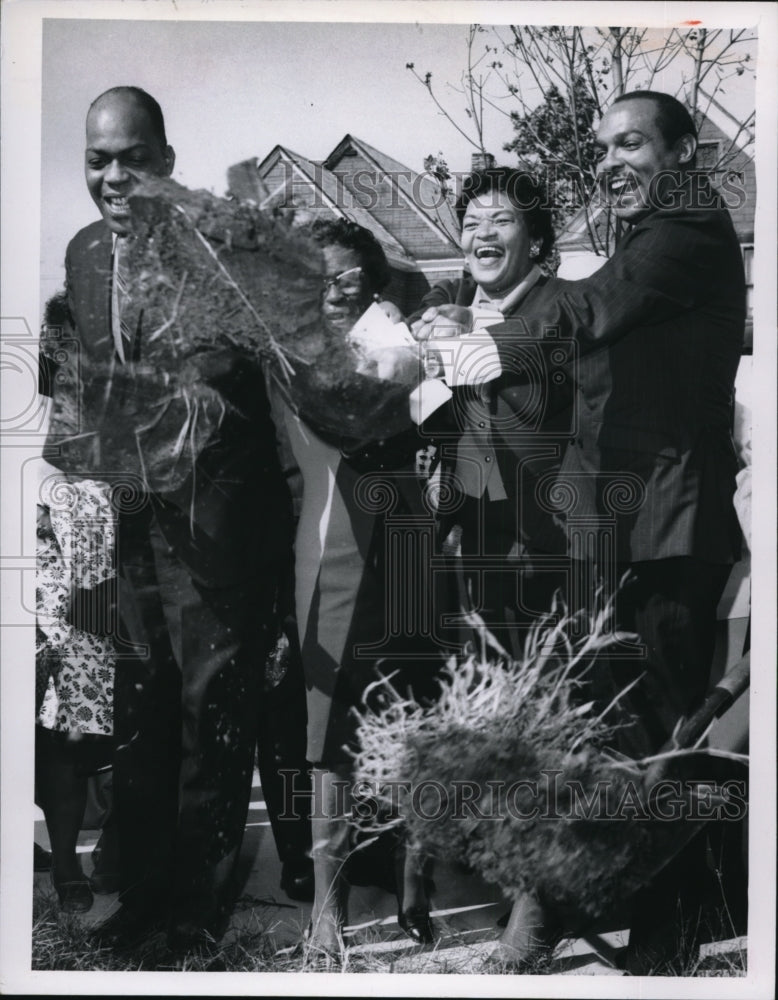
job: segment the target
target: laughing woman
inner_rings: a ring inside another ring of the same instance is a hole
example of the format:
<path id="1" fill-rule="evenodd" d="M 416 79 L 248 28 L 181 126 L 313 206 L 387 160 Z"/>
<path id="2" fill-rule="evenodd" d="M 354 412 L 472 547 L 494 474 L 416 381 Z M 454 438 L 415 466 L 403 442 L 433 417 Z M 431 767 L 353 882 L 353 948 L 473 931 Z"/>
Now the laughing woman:
<path id="1" fill-rule="evenodd" d="M 487 337 L 468 367 L 456 373 L 466 380 L 454 389 L 453 399 L 437 419 L 455 428 L 458 440 L 442 464 L 456 496 L 448 520 L 460 526 L 465 580 L 473 607 L 508 652 L 519 657 L 527 629 L 548 609 L 554 590 L 564 581 L 558 567 L 567 550 L 564 529 L 544 495 L 544 487 L 558 470 L 571 427 L 574 395 L 573 372 L 561 362 L 557 353 L 531 337 L 529 328 L 526 337 L 516 343 L 514 370 L 503 369 Z M 540 266 L 553 246 L 552 216 L 542 187 L 527 173 L 513 168 L 499 167 L 466 176 L 457 206 L 466 274 L 458 281 L 444 282 L 432 288 L 411 320 L 414 336 L 423 341 L 442 326 L 454 331 L 459 323 L 489 331 L 497 339 L 502 321 L 559 294 L 565 283 L 542 273 Z M 477 559 L 487 556 L 502 562 L 504 569 L 484 573 L 477 568 Z"/>
<path id="2" fill-rule="evenodd" d="M 575 397 L 573 374 L 553 342 L 545 347 L 528 328 L 526 337 L 514 344 L 515 367 L 508 371 L 489 351 L 495 349 L 486 337 L 482 354 L 475 354 L 469 371 L 458 371 L 466 383 L 454 387 L 453 399 L 438 418 L 455 427 L 458 438 L 453 454 L 442 464 L 455 499 L 448 520 L 460 529 L 463 580 L 457 585 L 494 637 L 514 659 L 520 659 L 526 636 L 539 616 L 549 611 L 555 590 L 565 587 L 566 534 L 545 491 L 556 475 L 570 432 Z M 542 188 L 529 174 L 505 166 L 467 176 L 457 203 L 466 273 L 460 281 L 440 283 L 429 292 L 411 322 L 416 339 L 427 340 L 486 329 L 497 341 L 501 322 L 561 293 L 566 283 L 542 274 L 540 267 L 553 245 L 552 216 Z M 528 893 L 516 903 L 492 960 L 519 963 L 547 947 L 556 937 L 556 929 L 539 899 Z M 487 558 L 492 565 L 488 573 L 481 568 Z"/>

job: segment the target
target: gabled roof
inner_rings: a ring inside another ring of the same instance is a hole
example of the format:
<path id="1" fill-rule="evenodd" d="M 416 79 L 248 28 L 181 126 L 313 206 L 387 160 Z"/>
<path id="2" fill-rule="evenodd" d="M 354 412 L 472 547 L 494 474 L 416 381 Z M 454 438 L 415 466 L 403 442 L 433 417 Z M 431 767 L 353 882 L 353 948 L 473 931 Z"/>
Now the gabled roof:
<path id="1" fill-rule="evenodd" d="M 700 129 L 701 133 L 707 125 L 712 125 L 721 133 L 721 137 L 738 151 L 753 159 L 755 137 L 753 117 L 746 127 L 717 100 L 700 86 L 699 90 L 702 97 L 707 103 Z"/>
<path id="2" fill-rule="evenodd" d="M 372 231 L 382 246 L 390 262 L 401 267 L 408 267 L 410 263 L 409 255 L 395 237 L 371 215 L 367 209 L 356 203 L 346 190 L 341 179 L 329 171 L 323 164 L 309 159 L 279 144 L 255 167 L 259 179 L 267 177 L 280 159 L 288 164 L 296 174 L 298 180 L 308 185 L 317 193 L 316 204 L 337 217 L 346 217 Z M 261 204 L 268 204 L 286 188 L 286 182 L 274 190 L 268 190 Z"/>
<path id="3" fill-rule="evenodd" d="M 458 224 L 453 205 L 441 188 L 439 180 L 429 173 L 419 174 L 398 161 L 351 134 L 347 134 L 324 161 L 324 166 L 335 173 L 347 173 L 340 164 L 353 152 L 358 152 L 384 176 L 398 193 L 399 197 L 394 204 L 424 220 L 434 238 L 441 242 L 444 250 L 459 256 Z"/>
<path id="4" fill-rule="evenodd" d="M 278 143 L 262 160 L 251 158 L 228 168 L 228 183 L 231 194 L 265 205 L 293 200 L 315 214 L 349 218 L 374 233 L 391 264 L 400 270 L 430 272 L 458 272 L 462 259 L 459 243 L 459 228 L 453 205 L 453 191 L 445 188 L 441 179 L 430 173 L 418 173 L 348 133 L 323 161 L 314 161 Z"/>

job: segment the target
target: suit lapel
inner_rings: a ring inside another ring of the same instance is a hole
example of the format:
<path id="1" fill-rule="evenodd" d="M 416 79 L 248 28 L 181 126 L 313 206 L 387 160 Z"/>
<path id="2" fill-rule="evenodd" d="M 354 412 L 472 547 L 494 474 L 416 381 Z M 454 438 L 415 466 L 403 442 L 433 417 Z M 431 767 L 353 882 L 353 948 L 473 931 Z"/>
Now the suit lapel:
<path id="1" fill-rule="evenodd" d="M 113 236 L 105 224 L 95 224 L 94 238 L 87 242 L 83 253 L 74 258 L 74 279 L 79 331 L 85 346 L 98 357 L 114 353 L 112 312 Z M 125 321 L 130 332 L 130 342 L 125 349 L 125 361 L 136 362 L 140 359 L 140 351 L 143 310 L 128 294 L 125 301 L 123 310 Z"/>
<path id="2" fill-rule="evenodd" d="M 111 330 L 111 288 L 112 236 L 110 230 L 99 222 L 89 234 L 92 238 L 85 244 L 83 252 L 73 259 L 72 292 L 75 299 L 76 319 L 80 337 L 85 348 L 98 358 L 110 357 L 113 351 L 113 342 Z"/>
<path id="3" fill-rule="evenodd" d="M 94 312 L 100 329 L 107 332 L 109 341 L 112 341 L 111 330 L 111 305 L 112 235 L 109 229 L 104 225 L 100 240 L 92 248 L 92 260 L 88 265 L 98 277 L 93 283 L 92 287 L 95 298 L 93 305 Z"/>

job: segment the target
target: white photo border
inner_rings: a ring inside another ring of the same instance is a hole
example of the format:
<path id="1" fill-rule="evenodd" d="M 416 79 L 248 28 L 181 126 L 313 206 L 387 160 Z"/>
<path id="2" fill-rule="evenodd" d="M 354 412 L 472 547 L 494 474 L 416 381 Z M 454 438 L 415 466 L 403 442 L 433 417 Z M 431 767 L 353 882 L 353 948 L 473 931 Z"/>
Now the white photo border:
<path id="1" fill-rule="evenodd" d="M 2 781 L 0 903 L 0 991 L 10 994 L 157 995 L 309 995 L 609 997 L 769 997 L 774 983 L 775 882 L 776 444 L 776 146 L 775 95 L 778 91 L 778 9 L 772 3 L 651 3 L 489 2 L 313 0 L 215 0 L 109 0 L 4 0 L 2 14 L 2 335 L 4 342 L 36 343 L 40 305 L 40 180 L 42 65 L 42 21 L 47 18 L 231 21 L 384 21 L 448 23 L 610 24 L 614 21 L 660 27 L 698 20 L 709 26 L 758 26 L 756 158 L 759 207 L 755 234 L 754 387 L 759 406 L 754 412 L 753 481 L 753 646 L 750 826 L 751 890 L 748 974 L 742 979 L 632 979 L 620 977 L 540 977 L 269 974 L 38 972 L 30 971 L 33 749 L 32 713 L 34 681 L 32 628 L 22 626 L 23 608 L 34 607 L 35 525 L 21 504 L 21 475 L 35 437 L 24 438 L 4 429 L 0 450 L 2 469 L 2 652 L 0 750 Z M 24 412 L 30 389 L 30 373 L 23 367 L 3 373 L 4 414 Z"/>

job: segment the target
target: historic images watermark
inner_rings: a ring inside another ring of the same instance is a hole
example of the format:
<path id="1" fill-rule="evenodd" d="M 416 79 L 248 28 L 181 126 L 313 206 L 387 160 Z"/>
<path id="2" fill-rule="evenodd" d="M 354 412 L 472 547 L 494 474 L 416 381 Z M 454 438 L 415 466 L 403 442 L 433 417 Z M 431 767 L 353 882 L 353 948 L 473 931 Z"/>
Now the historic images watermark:
<path id="1" fill-rule="evenodd" d="M 443 179 L 431 173 L 417 173 L 409 169 L 388 171 L 367 166 L 339 179 L 334 193 L 339 209 L 348 211 L 356 207 L 369 210 L 400 208 L 408 198 L 418 208 L 427 212 L 438 211 L 453 202 L 465 186 L 471 171 L 452 171 Z M 747 197 L 744 171 L 729 169 L 692 169 L 682 171 L 668 170 L 657 172 L 649 186 L 647 207 L 658 209 L 680 208 L 704 211 L 722 204 L 730 211 L 742 207 Z M 565 190 L 570 209 L 596 208 L 607 203 L 614 208 L 628 204 L 638 191 L 637 180 L 626 173 L 624 187 L 617 193 L 609 192 L 605 182 L 608 171 L 595 178 L 580 171 L 553 164 L 531 171 L 541 185 L 541 194 L 532 196 L 529 200 L 509 183 L 507 190 L 515 204 L 525 210 L 541 207 L 554 210 L 558 203 L 560 186 Z M 297 203 L 299 175 L 292 162 L 280 161 L 281 180 L 270 190 L 259 189 L 260 203 L 276 207 L 294 207 Z M 305 184 L 305 208 L 310 209 L 330 207 L 332 177 L 322 164 L 312 163 L 310 179 Z"/>
<path id="2" fill-rule="evenodd" d="M 575 778 L 566 777 L 563 769 L 541 768 L 536 778 L 524 778 L 513 781 L 490 780 L 480 783 L 466 778 L 445 783 L 428 778 L 415 783 L 404 780 L 387 780 L 378 787 L 366 781 L 336 781 L 332 815 L 349 815 L 353 822 L 367 826 L 376 821 L 385 824 L 411 812 L 417 819 L 434 822 L 444 818 L 465 821 L 491 821 L 520 820 L 543 821 L 676 822 L 741 821 L 747 816 L 747 781 L 737 778 L 723 780 L 661 778 L 645 785 L 633 777 L 622 780 L 599 780 L 592 785 Z M 284 810 L 278 818 L 292 820 L 310 803 L 309 794 L 299 787 L 300 771 L 289 769 L 280 772 L 284 785 Z"/>

